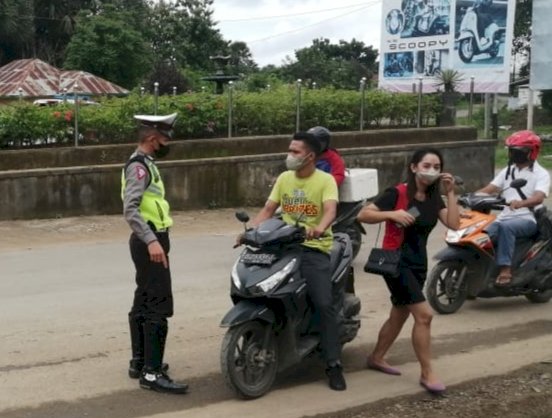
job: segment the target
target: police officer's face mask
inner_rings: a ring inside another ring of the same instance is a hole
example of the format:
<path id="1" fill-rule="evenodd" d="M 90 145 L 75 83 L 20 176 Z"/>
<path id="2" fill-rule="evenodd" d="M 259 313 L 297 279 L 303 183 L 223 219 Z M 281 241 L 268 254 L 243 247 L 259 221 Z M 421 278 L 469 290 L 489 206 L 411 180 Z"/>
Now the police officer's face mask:
<path id="1" fill-rule="evenodd" d="M 158 148 L 154 150 L 154 157 L 158 159 L 160 158 L 164 158 L 169 152 L 170 151 L 170 147 L 169 145 L 165 145 L 158 140 L 157 141 L 159 147 Z"/>

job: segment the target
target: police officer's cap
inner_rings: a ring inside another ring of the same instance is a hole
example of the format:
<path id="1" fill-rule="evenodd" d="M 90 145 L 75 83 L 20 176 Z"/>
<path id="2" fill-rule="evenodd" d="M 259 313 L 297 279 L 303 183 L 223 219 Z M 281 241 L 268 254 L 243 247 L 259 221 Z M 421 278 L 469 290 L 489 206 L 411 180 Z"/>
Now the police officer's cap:
<path id="1" fill-rule="evenodd" d="M 140 123 L 140 126 L 153 128 L 165 134 L 173 129 L 178 113 L 174 113 L 169 115 L 134 115 L 134 119 Z"/>

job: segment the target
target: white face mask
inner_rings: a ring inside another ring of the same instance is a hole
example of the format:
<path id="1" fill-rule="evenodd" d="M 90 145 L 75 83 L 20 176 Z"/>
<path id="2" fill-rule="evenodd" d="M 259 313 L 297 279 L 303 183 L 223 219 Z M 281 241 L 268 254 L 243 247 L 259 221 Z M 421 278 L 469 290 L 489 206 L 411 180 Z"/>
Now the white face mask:
<path id="1" fill-rule="evenodd" d="M 432 184 L 439 179 L 440 175 L 440 172 L 436 170 L 431 169 L 427 171 L 420 171 L 416 172 L 416 176 L 420 179 L 424 181 L 429 184 Z"/>
<path id="2" fill-rule="evenodd" d="M 300 157 L 295 157 L 291 155 L 288 155 L 286 159 L 286 166 L 288 170 L 298 171 L 301 167 L 302 168 L 307 157 L 302 158 Z"/>

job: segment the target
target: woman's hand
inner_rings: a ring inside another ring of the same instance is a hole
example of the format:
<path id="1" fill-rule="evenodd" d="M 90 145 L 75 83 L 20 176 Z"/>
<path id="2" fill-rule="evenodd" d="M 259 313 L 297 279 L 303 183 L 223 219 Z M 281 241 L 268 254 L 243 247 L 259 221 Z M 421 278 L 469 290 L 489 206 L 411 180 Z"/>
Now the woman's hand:
<path id="1" fill-rule="evenodd" d="M 398 225 L 402 227 L 406 227 L 411 225 L 415 222 L 415 218 L 411 214 L 406 211 L 401 209 L 402 210 L 397 210 L 392 212 L 392 221 L 396 223 Z"/>
<path id="2" fill-rule="evenodd" d="M 453 175 L 449 173 L 441 173 L 440 177 L 441 179 L 441 183 L 443 187 L 446 194 L 450 194 L 450 193 L 454 192 L 455 181 Z"/>

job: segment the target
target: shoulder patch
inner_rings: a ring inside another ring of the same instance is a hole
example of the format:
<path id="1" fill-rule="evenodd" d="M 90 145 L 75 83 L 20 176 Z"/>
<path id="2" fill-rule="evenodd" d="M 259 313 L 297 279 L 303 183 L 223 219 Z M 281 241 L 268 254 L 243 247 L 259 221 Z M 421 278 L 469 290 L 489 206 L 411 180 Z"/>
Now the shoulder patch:
<path id="1" fill-rule="evenodd" d="M 136 169 L 135 174 L 136 172 L 136 178 L 139 180 L 141 180 L 146 177 L 147 173 L 147 172 L 144 166 L 140 164 L 138 165 L 136 165 Z"/>

